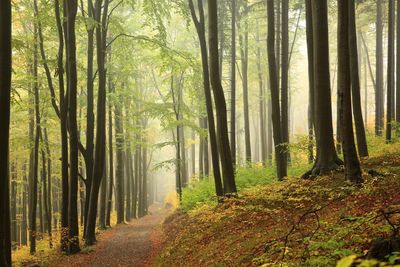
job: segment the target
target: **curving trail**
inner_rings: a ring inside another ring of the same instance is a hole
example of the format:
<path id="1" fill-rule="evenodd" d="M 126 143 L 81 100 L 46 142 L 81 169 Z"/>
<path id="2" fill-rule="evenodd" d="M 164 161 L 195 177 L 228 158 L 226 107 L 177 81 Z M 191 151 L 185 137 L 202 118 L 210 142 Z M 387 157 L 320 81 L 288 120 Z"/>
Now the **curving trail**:
<path id="1" fill-rule="evenodd" d="M 58 263 L 53 266 L 65 266 L 100 267 L 106 267 L 129 266 L 135 267 L 150 266 L 152 258 L 156 255 L 160 243 L 162 230 L 160 226 L 164 220 L 170 213 L 159 205 L 153 205 L 149 210 L 150 215 L 138 220 L 134 220 L 128 224 L 116 226 L 100 235 L 97 244 L 91 248 L 89 252 L 84 252 L 68 257 L 62 257 Z"/>

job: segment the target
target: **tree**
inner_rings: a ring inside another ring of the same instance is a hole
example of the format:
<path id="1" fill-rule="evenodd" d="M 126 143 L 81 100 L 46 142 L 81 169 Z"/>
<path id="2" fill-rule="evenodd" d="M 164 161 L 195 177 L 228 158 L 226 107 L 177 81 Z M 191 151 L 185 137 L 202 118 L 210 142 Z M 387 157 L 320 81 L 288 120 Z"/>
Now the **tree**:
<path id="1" fill-rule="evenodd" d="M 37 207 L 38 179 L 38 175 L 39 155 L 38 157 L 39 149 L 40 126 L 40 122 L 39 95 L 38 72 L 38 59 L 37 34 L 38 36 L 37 27 L 37 23 L 35 20 L 34 25 L 34 42 L 33 57 L 32 74 L 34 81 L 33 81 L 34 103 L 34 120 L 36 127 L 34 141 L 34 146 L 33 155 L 30 168 L 31 173 L 30 190 L 30 203 L 29 207 L 30 215 L 30 253 L 35 255 L 36 251 L 36 232 L 37 224 L 36 226 Z"/>
<path id="2" fill-rule="evenodd" d="M 106 61 L 107 32 L 108 20 L 108 12 L 109 0 L 102 1 L 100 0 L 96 0 L 94 12 L 95 12 L 95 20 L 100 24 L 96 29 L 97 63 L 99 80 L 98 84 L 98 88 L 96 134 L 96 141 L 94 158 L 93 175 L 92 184 L 90 188 L 90 192 L 89 205 L 87 219 L 87 226 L 85 238 L 85 242 L 87 245 L 91 245 L 96 241 L 95 234 L 95 228 L 97 212 L 98 198 L 101 182 L 104 177 L 106 154 L 105 148 L 106 138 L 106 78 L 107 72 L 105 67 Z"/>
<path id="3" fill-rule="evenodd" d="M 365 133 L 365 129 L 362 112 L 361 99 L 361 93 L 359 72 L 360 68 L 359 63 L 359 59 L 357 41 L 357 34 L 355 14 L 355 8 L 354 1 L 350 1 L 349 6 L 349 16 L 348 20 L 349 26 L 349 51 L 350 61 L 351 81 L 351 85 L 353 112 L 354 119 L 356 131 L 357 141 L 357 146 L 360 157 L 367 157 L 369 156 L 366 138 Z"/>
<path id="4" fill-rule="evenodd" d="M 11 59 L 12 55 L 11 40 L 11 24 L 12 18 L 11 5 L 11 1 L 7 0 L 0 0 L 0 35 L 2 40 L 0 43 L 0 106 L 2 107 L 2 111 L 0 115 L 0 212 L 2 215 L 0 218 L 0 266 L 11 266 L 11 248 L 10 225 L 9 191 L 9 136 L 10 114 L 10 99 L 12 66 Z"/>
<path id="5" fill-rule="evenodd" d="M 356 77 L 353 74 L 351 59 L 351 42 L 353 41 L 351 37 L 351 18 L 355 2 L 347 0 L 342 1 L 338 1 L 338 92 L 340 96 L 341 105 L 343 109 L 341 121 L 342 125 L 341 127 L 342 133 L 343 150 L 346 178 L 353 182 L 362 182 L 360 164 L 355 145 L 353 128 L 351 88 L 353 82 L 352 77 Z"/>
<path id="6" fill-rule="evenodd" d="M 388 32 L 388 54 L 387 77 L 387 98 L 386 105 L 387 103 L 386 116 L 386 141 L 391 143 L 392 139 L 392 135 L 393 111 L 393 96 L 395 80 L 394 70 L 395 50 L 395 35 L 394 37 L 395 31 L 395 9 L 394 0 L 389 0 L 388 17 L 388 23 L 389 27 Z"/>
<path id="7" fill-rule="evenodd" d="M 289 129 L 289 0 L 282 0 L 282 35 L 281 42 L 282 40 L 281 67 L 281 101 L 282 105 L 281 110 L 282 132 L 282 142 L 286 147 L 284 151 L 283 159 L 286 166 L 288 158 Z"/>
<path id="8" fill-rule="evenodd" d="M 382 0 L 376 0 L 377 9 L 376 7 L 377 14 L 376 19 L 376 76 L 375 109 L 375 132 L 377 136 L 381 136 L 384 127 L 383 123 L 384 117 L 384 110 L 383 105 L 384 107 L 383 84 L 383 33 L 382 10 Z"/>
<path id="9" fill-rule="evenodd" d="M 250 128 L 249 109 L 248 90 L 249 92 L 248 85 L 248 53 L 249 49 L 248 45 L 249 41 L 248 34 L 249 31 L 247 17 L 241 17 L 244 21 L 244 32 L 240 35 L 239 39 L 241 59 L 242 75 L 243 100 L 243 109 L 244 125 L 245 139 L 246 163 L 251 163 L 251 149 Z M 243 15 L 247 15 L 249 11 L 246 0 L 243 4 L 244 5 L 243 10 Z M 240 24 L 237 25 L 240 26 Z"/>
<path id="10" fill-rule="evenodd" d="M 231 3 L 231 85 L 231 100 L 230 107 L 231 111 L 230 122 L 230 145 L 231 147 L 233 164 L 236 165 L 236 17 L 237 9 L 236 0 L 232 0 Z"/>
<path id="11" fill-rule="evenodd" d="M 338 169 L 342 162 L 337 156 L 334 144 L 333 135 L 331 99 L 329 63 L 328 19 L 327 6 L 327 0 L 311 1 L 313 26 L 313 63 L 308 64 L 313 64 L 314 74 L 313 73 L 314 83 L 315 129 L 317 149 L 316 161 L 311 171 L 305 174 L 304 177 L 319 175 Z"/>
<path id="12" fill-rule="evenodd" d="M 281 123 L 281 116 L 280 107 L 278 77 L 276 57 L 275 44 L 275 14 L 274 5 L 273 1 L 268 1 L 267 4 L 268 29 L 267 44 L 268 53 L 269 73 L 270 87 L 271 101 L 272 117 L 273 131 L 273 135 L 275 146 L 275 158 L 276 162 L 278 179 L 281 180 L 287 175 L 287 167 L 283 158 L 285 154 L 284 150 L 286 149 L 283 143 Z"/>
<path id="13" fill-rule="evenodd" d="M 213 90 L 217 117 L 217 132 L 219 149 L 221 160 L 223 178 L 224 194 L 234 194 L 237 190 L 236 188 L 235 175 L 233 167 L 232 156 L 229 143 L 227 124 L 227 115 L 225 98 L 220 78 L 218 42 L 218 15 L 217 2 L 213 0 L 208 0 L 209 30 L 209 45 L 210 79 Z"/>
<path id="14" fill-rule="evenodd" d="M 79 242 L 79 230 L 77 205 L 78 189 L 78 170 L 79 164 L 78 158 L 79 154 L 78 147 L 77 107 L 77 70 L 76 47 L 75 22 L 77 11 L 77 0 L 72 0 L 67 2 L 67 37 L 66 42 L 68 74 L 68 123 L 70 135 L 70 169 L 69 192 L 69 205 L 68 216 L 69 238 L 69 244 L 68 251 L 71 255 L 80 251 Z"/>
<path id="15" fill-rule="evenodd" d="M 196 14 L 194 5 L 192 0 L 189 0 L 189 5 L 191 13 L 192 18 L 196 28 L 200 44 L 202 64 L 204 93 L 206 102 L 207 116 L 207 122 L 205 119 L 204 124 L 208 123 L 209 137 L 211 148 L 212 161 L 214 178 L 216 194 L 218 196 L 223 196 L 223 189 L 220 170 L 219 163 L 219 156 L 214 116 L 212 100 L 210 81 L 210 77 L 208 57 L 206 37 L 205 28 L 205 20 L 203 4 L 202 0 L 198 0 L 198 7 L 199 13 L 198 18 Z M 208 142 L 204 142 L 203 154 L 207 154 L 208 148 Z"/>

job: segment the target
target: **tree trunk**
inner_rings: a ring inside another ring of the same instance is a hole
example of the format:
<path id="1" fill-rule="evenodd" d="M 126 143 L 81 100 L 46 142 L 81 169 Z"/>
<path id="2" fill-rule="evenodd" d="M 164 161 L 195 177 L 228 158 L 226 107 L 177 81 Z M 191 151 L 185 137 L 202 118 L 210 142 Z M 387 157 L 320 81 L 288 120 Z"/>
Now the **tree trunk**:
<path id="1" fill-rule="evenodd" d="M 38 173 L 38 159 L 39 141 L 40 125 L 39 102 L 38 74 L 37 43 L 37 25 L 35 21 L 34 28 L 34 56 L 32 70 L 34 80 L 33 85 L 34 96 L 34 100 L 35 112 L 34 110 L 35 117 L 35 121 L 36 129 L 34 143 L 34 149 L 32 161 L 32 172 L 30 188 L 30 209 L 29 207 L 30 215 L 30 253 L 35 255 L 36 251 L 36 219 L 37 207 Z"/>
<path id="2" fill-rule="evenodd" d="M 397 32 L 396 37 L 397 35 L 396 52 L 397 50 L 396 59 L 396 113 L 395 111 L 396 117 L 396 131 L 398 136 L 399 136 L 400 130 L 400 1 L 397 1 Z"/>
<path id="3" fill-rule="evenodd" d="M 117 223 L 120 224 L 124 222 L 124 146 L 123 127 L 121 107 L 120 105 L 121 101 L 120 103 L 116 103 L 114 108 L 115 114 L 115 128 L 116 130 L 115 135 L 116 141 L 115 139 L 116 145 L 116 188 L 117 196 L 116 194 L 117 210 Z"/>
<path id="4" fill-rule="evenodd" d="M 352 40 L 351 23 L 352 19 L 350 18 L 354 13 L 354 2 L 351 0 L 338 1 L 338 93 L 341 94 L 341 98 L 343 110 L 341 119 L 342 125 L 342 130 L 343 150 L 345 169 L 346 178 L 351 181 L 357 183 L 362 181 L 360 163 L 358 157 L 354 139 L 352 109 L 352 93 L 351 95 L 352 78 L 355 77 L 353 73 L 351 59 L 352 52 L 350 50 L 352 49 L 351 44 Z"/>
<path id="5" fill-rule="evenodd" d="M 44 139 L 47 158 L 47 177 L 48 181 L 47 196 L 45 201 L 47 201 L 47 209 L 48 233 L 50 238 L 50 242 L 52 242 L 52 219 L 53 214 L 52 199 L 52 164 L 51 153 L 49 145 L 48 137 L 46 128 L 44 128 Z"/>
<path id="6" fill-rule="evenodd" d="M 197 19 L 194 7 L 192 0 L 189 0 L 189 4 L 193 20 L 196 26 L 197 31 L 200 44 L 202 63 L 204 92 L 206 101 L 207 117 L 208 120 L 204 120 L 204 127 L 208 126 L 209 136 L 211 147 L 212 161 L 216 195 L 221 196 L 224 194 L 221 177 L 219 162 L 219 156 L 217 136 L 214 117 L 210 81 L 210 75 L 208 57 L 206 38 L 205 31 L 205 22 L 203 4 L 203 0 L 198 0 L 199 19 Z M 208 143 L 207 138 L 204 142 L 204 146 L 203 151 L 205 156 L 205 160 L 204 165 L 205 169 L 204 173 L 207 177 L 208 173 Z"/>
<path id="7" fill-rule="evenodd" d="M 284 165 L 287 165 L 288 157 L 289 131 L 289 0 L 282 0 L 282 37 L 281 70 L 281 103 L 282 105 L 281 110 L 282 132 L 282 140 L 284 147 L 283 155 Z"/>
<path id="8" fill-rule="evenodd" d="M 268 161 L 266 147 L 267 149 L 267 142 L 266 137 L 267 139 L 266 130 L 266 119 L 265 108 L 266 104 L 265 102 L 266 98 L 261 65 L 261 50 L 260 45 L 259 26 L 257 22 L 257 32 L 256 39 L 258 47 L 257 48 L 257 69 L 258 73 L 259 91 L 259 111 L 260 127 L 259 131 L 261 138 L 261 160 L 263 164 L 264 167 L 266 167 L 267 159 Z"/>
<path id="9" fill-rule="evenodd" d="M 218 142 L 221 161 L 224 185 L 224 194 L 234 194 L 237 192 L 231 152 L 229 142 L 227 123 L 227 115 L 225 98 L 220 78 L 219 68 L 218 35 L 218 18 L 217 5 L 216 1 L 208 0 L 209 30 L 209 47 L 210 75 L 210 79 L 214 94 L 214 98 L 217 116 L 217 128 Z"/>
<path id="10" fill-rule="evenodd" d="M 0 114 L 0 214 L 3 214 L 0 218 L 0 246 L 4 249 L 0 249 L 0 265 L 5 266 L 11 266 L 11 248 L 10 225 L 9 192 L 9 137 L 10 113 L 10 99 L 12 66 L 11 59 L 12 50 L 11 43 L 11 22 L 12 20 L 11 1 L 5 0 L 0 2 L 0 35 L 2 40 L 0 43 L 0 106 L 2 107 L 2 111 Z"/>
<path id="11" fill-rule="evenodd" d="M 273 130 L 273 134 L 275 146 L 275 155 L 277 170 L 278 179 L 281 180 L 287 175 L 287 169 L 284 158 L 284 151 L 285 149 L 282 142 L 281 121 L 278 80 L 277 69 L 276 55 L 275 46 L 275 17 L 274 10 L 273 1 L 267 1 L 268 23 L 268 36 L 267 38 L 268 54 L 269 72 L 271 100 Z"/>
<path id="12" fill-rule="evenodd" d="M 231 25 L 231 101 L 230 106 L 231 104 L 230 123 L 230 143 L 232 155 L 232 160 L 235 167 L 236 165 L 236 15 L 237 11 L 236 4 L 236 0 L 232 0 L 231 7 L 232 16 Z"/>
<path id="13" fill-rule="evenodd" d="M 111 227 L 111 217 L 112 205 L 112 201 L 114 182 L 114 164 L 113 143 L 113 137 L 112 108 L 113 106 L 111 101 L 109 98 L 108 107 L 108 129 L 109 157 L 109 183 L 108 187 L 107 206 L 106 222 L 106 226 Z M 109 77 L 108 82 L 109 89 L 109 93 L 113 93 L 113 84 L 111 78 L 112 77 Z"/>
<path id="14" fill-rule="evenodd" d="M 55 0 L 55 13 L 59 42 L 57 63 L 59 84 L 60 114 L 61 148 L 61 177 L 62 183 L 61 188 L 62 192 L 61 217 L 61 249 L 63 252 L 67 252 L 68 242 L 68 211 L 69 179 L 68 147 L 67 116 L 68 99 L 65 94 L 64 85 L 64 31 L 61 17 L 59 0 Z M 64 9 L 66 5 L 66 2 L 64 2 Z"/>
<path id="15" fill-rule="evenodd" d="M 312 1 L 313 36 L 314 78 L 315 116 L 315 127 L 317 150 L 316 162 L 312 170 L 304 175 L 304 177 L 313 176 L 324 174 L 337 169 L 342 163 L 337 156 L 334 144 L 333 135 L 331 97 L 329 65 L 329 54 L 327 0 Z"/>
<path id="16" fill-rule="evenodd" d="M 395 9 L 394 0 L 389 0 L 389 13 L 388 15 L 389 19 L 388 23 L 389 27 L 388 32 L 388 54 L 387 77 L 387 107 L 386 114 L 387 112 L 386 131 L 386 141 L 391 143 L 392 139 L 392 124 L 393 112 L 392 114 L 393 105 L 392 101 L 393 97 L 393 93 L 395 81 L 394 69 L 395 51 L 395 46 L 394 48 L 395 40 Z"/>
<path id="17" fill-rule="evenodd" d="M 357 35 L 355 15 L 355 7 L 354 1 L 350 1 L 349 6 L 349 20 L 348 22 L 350 27 L 349 30 L 349 53 L 350 59 L 351 81 L 352 102 L 353 106 L 353 113 L 356 130 L 357 144 L 358 152 L 361 157 L 367 157 L 369 156 L 366 138 L 365 133 L 365 129 L 362 112 L 361 97 L 361 93 L 359 71 L 360 68 L 359 63 L 359 59 L 357 41 Z"/>
<path id="18" fill-rule="evenodd" d="M 94 73 L 93 69 L 94 53 L 94 26 L 88 23 L 87 28 L 87 75 L 86 79 L 87 83 L 87 96 L 86 131 L 86 147 L 84 157 L 86 169 L 86 192 L 84 214 L 84 236 L 87 228 L 87 221 L 89 205 L 90 201 L 91 189 L 93 177 L 94 159 L 94 125 L 95 121 L 94 112 Z M 93 4 L 92 0 L 88 0 L 88 18 L 95 19 L 94 16 Z"/>
<path id="19" fill-rule="evenodd" d="M 70 143 L 70 169 L 69 192 L 68 227 L 69 225 L 69 245 L 68 250 L 69 254 L 74 254 L 80 251 L 79 242 L 79 236 L 78 213 L 77 207 L 78 189 L 78 183 L 79 179 L 78 174 L 78 158 L 79 154 L 78 147 L 77 109 L 77 70 L 76 47 L 75 24 L 77 9 L 77 0 L 72 0 L 67 2 L 67 39 L 66 43 L 67 51 L 68 81 L 68 97 L 69 101 L 68 108 L 68 124 L 70 132 L 69 145 Z"/>
<path id="20" fill-rule="evenodd" d="M 376 34 L 376 83 L 375 106 L 375 132 L 377 136 L 381 136 L 383 131 L 384 125 L 384 104 L 383 81 L 383 31 L 382 12 L 382 0 L 377 0 L 376 4 L 377 6 Z"/>
<path id="21" fill-rule="evenodd" d="M 248 93 L 248 24 L 245 17 L 244 33 L 239 38 L 241 56 L 242 76 L 243 98 L 243 109 L 245 141 L 246 161 L 247 164 L 251 163 L 252 158 L 251 157 L 251 151 L 250 128 L 249 114 Z M 245 11 L 247 11 L 247 2 L 245 2 Z"/>

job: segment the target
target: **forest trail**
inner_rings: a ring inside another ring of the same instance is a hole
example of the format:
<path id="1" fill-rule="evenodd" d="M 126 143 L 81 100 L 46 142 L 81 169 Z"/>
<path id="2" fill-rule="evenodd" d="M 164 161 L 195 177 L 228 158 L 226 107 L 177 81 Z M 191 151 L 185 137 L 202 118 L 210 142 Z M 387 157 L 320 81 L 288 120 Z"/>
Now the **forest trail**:
<path id="1" fill-rule="evenodd" d="M 149 215 L 141 219 L 132 221 L 124 225 L 115 226 L 111 229 L 102 233 L 99 237 L 96 245 L 88 252 L 84 252 L 68 257 L 64 257 L 61 261 L 53 266 L 63 266 L 105 267 L 110 266 L 114 267 L 121 266 L 139 267 L 151 265 L 152 258 L 156 253 L 159 248 L 160 241 L 162 232 L 160 227 L 164 220 L 170 213 L 161 205 L 154 205 L 149 208 Z"/>

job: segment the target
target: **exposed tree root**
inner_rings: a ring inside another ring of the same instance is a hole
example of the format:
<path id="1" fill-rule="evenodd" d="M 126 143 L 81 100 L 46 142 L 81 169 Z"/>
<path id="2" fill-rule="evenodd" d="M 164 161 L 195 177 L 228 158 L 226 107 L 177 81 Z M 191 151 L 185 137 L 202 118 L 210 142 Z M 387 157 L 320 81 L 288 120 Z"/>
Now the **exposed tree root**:
<path id="1" fill-rule="evenodd" d="M 325 164 L 321 164 L 317 162 L 314 164 L 313 168 L 304 174 L 301 178 L 304 179 L 312 179 L 319 176 L 329 174 L 333 172 L 344 170 L 343 169 L 344 164 L 342 160 L 338 159 L 337 159 Z"/>

